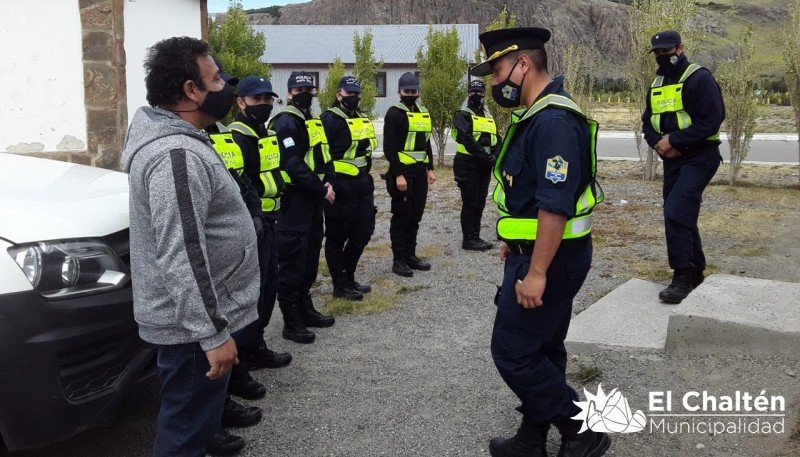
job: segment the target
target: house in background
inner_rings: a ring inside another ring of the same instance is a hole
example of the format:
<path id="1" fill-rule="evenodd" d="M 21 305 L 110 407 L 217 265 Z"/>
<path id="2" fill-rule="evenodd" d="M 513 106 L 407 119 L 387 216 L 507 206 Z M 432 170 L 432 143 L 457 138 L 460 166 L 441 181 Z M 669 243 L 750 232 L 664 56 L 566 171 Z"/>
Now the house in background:
<path id="1" fill-rule="evenodd" d="M 374 114 L 381 118 L 387 109 L 398 102 L 398 79 L 405 72 L 418 72 L 416 57 L 418 50 L 424 46 L 429 27 L 445 31 L 455 27 L 461 43 L 460 55 L 470 62 L 474 61 L 475 52 L 479 47 L 479 29 L 477 24 L 441 24 L 433 25 L 421 24 L 417 25 L 250 25 L 252 29 L 265 35 L 266 49 L 261 59 L 272 67 L 271 81 L 274 89 L 283 98 L 284 104 L 276 104 L 275 112 L 280 111 L 285 105 L 288 78 L 292 71 L 306 71 L 312 74 L 320 87 L 325 83 L 329 68 L 337 57 L 344 61 L 346 74 L 351 74 L 355 59 L 352 40 L 357 32 L 362 38 L 369 29 L 373 36 L 373 49 L 377 61 L 383 60 L 383 66 L 376 78 L 378 96 Z M 314 109 L 319 112 L 316 99 Z M 468 77 L 465 70 L 464 79 Z"/>
<path id="2" fill-rule="evenodd" d="M 139 106 L 146 105 L 143 63 L 146 49 L 161 39 L 173 36 L 207 37 L 207 0 L 27 0 L 0 2 L 0 13 L 3 23 L 0 33 L 4 63 L 0 68 L 0 79 L 6 82 L 0 100 L 0 151 L 27 154 L 117 169 L 129 120 Z"/>

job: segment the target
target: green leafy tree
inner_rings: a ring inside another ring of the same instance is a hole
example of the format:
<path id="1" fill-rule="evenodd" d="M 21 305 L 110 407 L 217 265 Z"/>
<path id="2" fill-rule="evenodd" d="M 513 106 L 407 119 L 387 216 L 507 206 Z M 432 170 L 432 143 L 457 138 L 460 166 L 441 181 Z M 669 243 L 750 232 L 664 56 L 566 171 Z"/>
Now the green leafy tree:
<path id="1" fill-rule="evenodd" d="M 593 65 L 587 57 L 586 50 L 579 46 L 572 44 L 567 47 L 564 57 L 564 63 L 566 84 L 566 88 L 575 101 L 583 110 L 586 115 L 591 117 L 594 103 L 593 93 L 594 89 L 594 80 L 592 77 L 594 70 Z"/>
<path id="2" fill-rule="evenodd" d="M 717 72 L 717 76 L 722 87 L 726 110 L 726 118 L 725 122 L 731 154 L 729 180 L 730 184 L 735 186 L 738 182 L 742 163 L 749 151 L 751 140 L 755 130 L 755 123 L 757 112 L 757 102 L 754 95 L 756 86 L 754 76 L 756 72 L 752 58 L 754 54 L 753 35 L 753 27 L 751 23 L 738 41 L 740 43 L 738 53 L 732 61 L 722 64 Z"/>
<path id="3" fill-rule="evenodd" d="M 784 50 L 784 57 L 787 67 L 786 77 L 790 99 L 794 111 L 796 129 L 798 134 L 798 152 L 800 161 L 800 0 L 791 0 L 789 7 L 791 20 L 789 29 L 786 34 L 786 38 Z"/>
<path id="4" fill-rule="evenodd" d="M 494 117 L 498 132 L 502 133 L 506 131 L 511 122 L 511 117 L 512 109 L 504 108 L 500 107 L 494 100 L 491 94 L 491 76 L 482 77 L 487 89 L 485 103 L 486 107 L 493 117 Z M 497 17 L 486 26 L 484 32 L 505 28 L 512 28 L 517 26 L 517 15 L 511 14 L 505 6 L 500 12 Z M 475 62 L 482 62 L 487 58 L 481 49 L 477 49 L 475 56 Z"/>
<path id="5" fill-rule="evenodd" d="M 345 66 L 341 59 L 337 57 L 329 68 L 329 70 L 324 84 L 320 89 L 317 96 L 320 110 L 323 111 L 331 107 L 336 99 L 337 86 L 340 79 L 344 76 L 345 70 Z"/>
<path id="6" fill-rule="evenodd" d="M 438 161 L 440 165 L 444 164 L 444 153 L 455 112 L 461 107 L 466 95 L 466 84 L 465 77 L 468 71 L 468 63 L 466 59 L 459 55 L 460 45 L 460 40 L 454 26 L 448 31 L 438 31 L 430 27 L 426 39 L 426 46 L 417 52 L 417 63 L 420 70 L 421 85 L 420 89 L 422 101 L 430 113 L 432 125 L 432 133 L 438 152 Z"/>
<path id="7" fill-rule="evenodd" d="M 362 38 L 357 32 L 354 36 L 354 53 L 356 59 L 353 70 L 353 75 L 360 83 L 362 89 L 361 100 L 359 104 L 359 109 L 371 118 L 375 118 L 374 108 L 376 104 L 376 98 L 378 93 L 378 89 L 375 82 L 376 77 L 383 65 L 383 60 L 377 62 L 372 44 L 373 36 L 371 32 L 368 28 Z"/>
<path id="8" fill-rule="evenodd" d="M 638 153 L 643 169 L 643 178 L 650 180 L 655 179 L 658 163 L 657 154 L 643 141 L 642 132 L 641 117 L 645 109 L 645 97 L 649 96 L 648 90 L 655 76 L 656 65 L 653 56 L 649 52 L 651 47 L 650 38 L 661 30 L 676 30 L 680 32 L 687 50 L 691 50 L 692 36 L 686 31 L 688 22 L 695 16 L 696 4 L 693 0 L 633 0 L 629 10 L 629 25 L 628 32 L 629 54 L 623 65 L 627 83 L 631 91 L 631 121 Z"/>

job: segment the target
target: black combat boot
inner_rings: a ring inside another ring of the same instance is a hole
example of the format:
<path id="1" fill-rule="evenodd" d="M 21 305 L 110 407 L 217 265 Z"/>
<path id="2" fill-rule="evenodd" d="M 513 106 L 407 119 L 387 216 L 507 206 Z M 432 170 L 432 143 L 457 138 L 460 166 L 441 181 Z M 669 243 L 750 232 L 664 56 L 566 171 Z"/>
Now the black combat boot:
<path id="1" fill-rule="evenodd" d="M 393 273 L 394 273 L 400 276 L 407 277 L 413 277 L 413 271 L 405 260 L 396 258 L 393 261 L 392 269 Z"/>
<path id="2" fill-rule="evenodd" d="M 261 408 L 255 407 L 247 407 L 235 402 L 229 395 L 225 400 L 221 423 L 223 428 L 243 428 L 252 426 L 261 421 L 263 414 Z"/>
<path id="3" fill-rule="evenodd" d="M 228 393 L 249 400 L 255 400 L 263 398 L 266 394 L 267 390 L 265 386 L 256 380 L 250 375 L 248 366 L 245 360 L 240 359 L 240 363 L 232 366 L 228 387 Z"/>
<path id="4" fill-rule="evenodd" d="M 462 245 L 462 249 L 466 250 L 477 251 L 482 251 L 486 250 L 484 244 L 477 238 L 469 238 L 463 240 Z"/>
<path id="5" fill-rule="evenodd" d="M 314 308 L 313 301 L 310 295 L 306 295 L 301 298 L 301 309 L 300 313 L 304 324 L 309 327 L 330 327 L 334 325 L 336 317 L 322 314 Z"/>
<path id="6" fill-rule="evenodd" d="M 348 300 L 359 301 L 363 299 L 363 294 L 359 291 L 353 289 L 352 285 L 347 278 L 347 271 L 342 271 L 333 278 L 333 297 L 342 298 Z"/>
<path id="7" fill-rule="evenodd" d="M 489 445 L 490 455 L 493 457 L 547 457 L 546 446 L 547 435 L 549 428 L 549 424 L 537 424 L 523 419 L 522 423 L 514 437 L 508 439 L 500 437 L 492 438 Z"/>
<path id="8" fill-rule="evenodd" d="M 600 457 L 604 455 L 611 445 L 611 439 L 608 434 L 596 432 L 589 429 L 581 433 L 566 434 L 562 431 L 562 437 L 561 444 L 557 457 Z"/>
<path id="9" fill-rule="evenodd" d="M 361 284 L 355 281 L 354 275 L 354 271 L 348 269 L 347 274 L 347 279 L 352 289 L 353 289 L 364 294 L 371 292 L 372 290 L 371 286 L 367 284 Z"/>
<path id="10" fill-rule="evenodd" d="M 302 344 L 309 344 L 315 342 L 315 333 L 307 328 L 302 319 L 299 308 L 300 304 L 297 300 L 281 302 L 281 306 L 284 316 L 284 326 L 282 334 L 283 338 L 289 340 Z"/>
<path id="11" fill-rule="evenodd" d="M 492 249 L 494 246 L 494 244 L 485 240 L 484 240 L 479 237 L 478 236 L 477 241 L 483 245 L 483 249 L 481 250 L 486 251 Z"/>
<path id="12" fill-rule="evenodd" d="M 263 339 L 261 339 L 256 349 L 247 352 L 244 356 L 251 371 L 266 368 L 280 368 L 289 365 L 292 360 L 292 356 L 289 352 L 280 353 L 270 350 L 267 346 Z"/>
<path id="13" fill-rule="evenodd" d="M 694 269 L 691 273 L 692 278 L 691 279 L 692 289 L 696 288 L 701 284 L 702 284 L 705 278 L 704 273 L 702 269 Z"/>
<path id="14" fill-rule="evenodd" d="M 245 446 L 245 440 L 241 437 L 232 435 L 223 429 L 220 429 L 214 436 L 212 443 L 206 448 L 206 454 L 214 456 L 229 456 L 238 454 Z"/>
<path id="15" fill-rule="evenodd" d="M 409 267 L 414 270 L 424 271 L 428 271 L 431 269 L 431 265 L 429 262 L 419 259 L 416 255 L 407 257 L 406 262 Z"/>
<path id="16" fill-rule="evenodd" d="M 682 302 L 693 289 L 691 272 L 688 270 L 679 270 L 674 271 L 673 279 L 670 285 L 659 293 L 659 299 L 667 303 L 674 304 L 678 304 Z"/>

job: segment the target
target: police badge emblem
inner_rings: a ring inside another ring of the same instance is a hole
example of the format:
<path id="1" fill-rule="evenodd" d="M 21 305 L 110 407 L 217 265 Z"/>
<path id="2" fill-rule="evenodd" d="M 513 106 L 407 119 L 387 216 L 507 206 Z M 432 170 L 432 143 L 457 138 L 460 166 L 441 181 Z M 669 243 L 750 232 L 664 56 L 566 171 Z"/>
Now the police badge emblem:
<path id="1" fill-rule="evenodd" d="M 568 170 L 568 162 L 559 155 L 548 159 L 546 163 L 545 178 L 549 180 L 554 184 L 566 181 Z"/>

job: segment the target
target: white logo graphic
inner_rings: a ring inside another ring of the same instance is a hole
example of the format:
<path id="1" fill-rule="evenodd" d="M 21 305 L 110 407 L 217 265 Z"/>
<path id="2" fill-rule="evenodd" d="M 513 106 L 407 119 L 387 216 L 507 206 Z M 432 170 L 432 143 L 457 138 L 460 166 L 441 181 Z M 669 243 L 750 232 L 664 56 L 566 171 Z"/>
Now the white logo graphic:
<path id="1" fill-rule="evenodd" d="M 586 401 L 580 402 L 574 402 L 582 411 L 571 419 L 578 420 L 583 420 L 579 434 L 589 429 L 596 432 L 609 433 L 630 433 L 642 431 L 646 424 L 646 417 L 640 409 L 632 413 L 626 398 L 614 388 L 607 396 L 602 389 L 602 385 L 598 384 L 597 394 L 592 394 L 584 389 Z"/>

